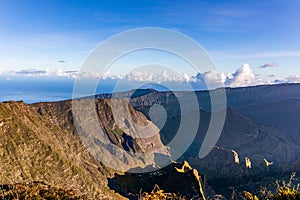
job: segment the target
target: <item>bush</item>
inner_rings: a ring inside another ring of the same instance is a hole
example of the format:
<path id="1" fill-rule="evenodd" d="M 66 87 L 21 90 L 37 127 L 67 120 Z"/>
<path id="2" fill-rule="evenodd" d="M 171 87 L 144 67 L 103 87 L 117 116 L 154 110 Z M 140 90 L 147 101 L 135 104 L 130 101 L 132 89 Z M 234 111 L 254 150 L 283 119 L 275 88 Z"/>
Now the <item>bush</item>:
<path id="1" fill-rule="evenodd" d="M 275 193 L 272 193 L 269 189 L 265 188 L 261 188 L 258 194 L 251 194 L 250 192 L 244 191 L 242 195 L 239 195 L 243 198 L 241 199 L 250 200 L 259 200 L 258 196 L 259 196 L 261 200 L 300 200 L 300 198 L 299 185 L 295 186 L 293 183 L 293 179 L 295 178 L 296 174 L 297 173 L 292 173 L 292 174 L 288 183 L 284 182 L 286 181 L 281 181 L 281 183 L 277 182 L 279 181 L 276 182 L 277 188 Z M 234 195 L 231 199 L 235 199 Z"/>
<path id="2" fill-rule="evenodd" d="M 272 199 L 275 200 L 299 200 L 300 198 L 300 192 L 297 190 L 293 188 L 286 187 L 284 188 L 280 188 L 277 192 L 277 193 L 272 196 Z"/>

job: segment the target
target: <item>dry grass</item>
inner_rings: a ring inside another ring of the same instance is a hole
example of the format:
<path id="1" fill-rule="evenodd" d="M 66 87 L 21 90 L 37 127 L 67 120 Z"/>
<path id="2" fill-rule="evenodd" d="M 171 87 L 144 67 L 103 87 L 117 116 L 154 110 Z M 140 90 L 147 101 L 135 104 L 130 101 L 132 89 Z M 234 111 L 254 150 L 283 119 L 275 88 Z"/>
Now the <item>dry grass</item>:
<path id="1" fill-rule="evenodd" d="M 185 200 L 185 198 L 178 195 L 174 193 L 167 193 L 160 189 L 158 185 L 155 185 L 154 189 L 149 193 L 147 192 L 143 192 L 141 191 L 138 199 L 141 200 Z"/>
<path id="2" fill-rule="evenodd" d="M 0 185 L 0 199 L 8 199 L 25 200 L 30 199 L 41 200 L 48 199 L 48 200 L 52 199 L 63 200 L 61 199 L 68 200 L 79 200 L 88 199 L 83 195 L 79 194 L 77 190 L 71 189 L 65 189 L 54 186 L 49 185 L 43 182 L 28 182 L 26 183 L 22 183 L 10 184 Z"/>

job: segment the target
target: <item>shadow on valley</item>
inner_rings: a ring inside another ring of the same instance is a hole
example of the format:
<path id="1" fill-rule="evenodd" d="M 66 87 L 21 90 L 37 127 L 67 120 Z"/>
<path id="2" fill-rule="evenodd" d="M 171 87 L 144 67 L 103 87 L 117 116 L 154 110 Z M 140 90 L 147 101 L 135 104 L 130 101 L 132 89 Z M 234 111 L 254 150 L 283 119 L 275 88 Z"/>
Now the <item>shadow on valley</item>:
<path id="1" fill-rule="evenodd" d="M 127 172 L 122 175 L 115 173 L 113 178 L 108 178 L 108 184 L 109 188 L 130 199 L 138 199 L 142 192 L 150 192 L 157 186 L 166 193 L 170 193 L 190 198 L 202 198 L 203 192 L 206 187 L 206 178 L 202 175 L 198 175 L 197 170 L 191 168 L 187 162 L 182 163 L 173 163 L 166 167 L 159 170 L 154 171 L 145 173 L 133 173 Z"/>

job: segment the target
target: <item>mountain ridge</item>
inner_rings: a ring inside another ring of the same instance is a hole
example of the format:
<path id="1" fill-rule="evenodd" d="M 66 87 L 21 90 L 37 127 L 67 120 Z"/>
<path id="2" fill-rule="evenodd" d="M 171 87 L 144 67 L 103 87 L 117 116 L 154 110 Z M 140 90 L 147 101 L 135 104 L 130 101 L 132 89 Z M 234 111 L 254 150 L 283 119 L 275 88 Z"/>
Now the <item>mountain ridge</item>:
<path id="1" fill-rule="evenodd" d="M 226 193 L 226 188 L 235 184 L 251 188 L 258 184 L 255 177 L 265 176 L 265 183 L 279 174 L 287 174 L 300 168 L 300 147 L 294 138 L 298 138 L 297 132 L 285 132 L 285 123 L 276 123 L 279 127 L 270 126 L 256 116 L 262 116 L 268 108 L 272 112 L 265 117 L 270 121 L 275 117 L 286 116 L 288 110 L 292 111 L 287 116 L 295 116 L 294 120 L 289 121 L 296 127 L 292 130 L 298 130 L 299 108 L 299 92 L 300 84 L 284 84 L 273 86 L 255 86 L 250 88 L 230 89 L 228 96 L 229 102 L 224 128 L 218 142 L 207 157 L 199 160 L 198 153 L 204 136 L 211 118 L 211 113 L 205 103 L 196 110 L 190 110 L 185 113 L 181 113 L 178 98 L 183 98 L 192 92 L 159 92 L 152 90 L 137 90 L 126 93 L 120 93 L 118 97 L 114 96 L 99 96 L 95 99 L 88 97 L 74 100 L 83 105 L 87 101 L 93 101 L 96 113 L 95 122 L 101 128 L 108 141 L 128 154 L 122 154 L 121 161 L 132 167 L 147 167 L 155 162 L 155 156 L 150 156 L 146 159 L 135 160 L 131 155 L 138 152 L 145 153 L 155 147 L 162 148 L 173 138 L 180 123 L 181 115 L 187 115 L 189 119 L 195 119 L 193 112 L 200 112 L 199 128 L 195 139 L 190 147 L 178 161 L 182 162 L 186 160 L 201 173 L 205 173 L 209 185 Z M 122 198 L 125 190 L 114 190 L 108 186 L 110 180 L 123 174 L 105 165 L 89 152 L 77 131 L 76 119 L 72 111 L 74 101 L 68 100 L 55 102 L 43 102 L 31 104 L 27 104 L 21 101 L 16 102 L 12 101 L 0 103 L 0 157 L 1 184 L 34 180 L 44 180 L 50 184 L 57 184 L 62 187 L 71 186 L 77 189 L 83 194 L 88 193 L 92 196 L 111 199 Z M 153 104 L 159 104 L 166 109 L 167 117 L 165 125 L 159 129 L 155 122 L 150 122 L 149 110 Z M 154 137 L 139 140 L 140 134 L 137 124 L 142 127 L 152 123 L 149 133 L 153 133 Z M 201 102 L 208 98 L 208 92 L 196 93 Z M 168 158 L 169 154 L 166 148 L 164 159 Z M 124 168 L 125 173 L 131 173 L 128 168 Z M 273 163 L 266 167 L 266 161 Z M 93 127 L 93 122 L 85 125 Z M 240 159 L 238 164 L 235 155 Z M 252 186 L 246 183 L 251 180 Z M 98 141 L 96 143 L 107 145 Z M 249 110 L 254 112 L 252 116 Z M 130 120 L 125 117 L 130 116 Z M 118 112 L 114 113 L 115 108 Z M 251 89 L 252 93 L 248 94 Z"/>

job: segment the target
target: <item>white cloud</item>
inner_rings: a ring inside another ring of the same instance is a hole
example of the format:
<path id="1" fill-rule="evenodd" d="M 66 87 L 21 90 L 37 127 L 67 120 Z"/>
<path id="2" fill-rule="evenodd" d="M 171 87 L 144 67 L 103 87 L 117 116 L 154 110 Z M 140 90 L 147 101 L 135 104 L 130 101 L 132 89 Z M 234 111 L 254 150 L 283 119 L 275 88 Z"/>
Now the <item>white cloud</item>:
<path id="1" fill-rule="evenodd" d="M 14 71 L 14 74 L 18 75 L 31 76 L 48 76 L 50 75 L 50 71 L 49 68 L 45 68 L 47 69 L 25 69 Z"/>
<path id="2" fill-rule="evenodd" d="M 259 67 L 262 68 L 267 68 L 272 67 L 276 67 L 279 65 L 276 63 L 267 63 Z"/>
<path id="3" fill-rule="evenodd" d="M 206 81 L 207 85 L 211 86 L 216 85 L 220 85 L 225 83 L 226 79 L 226 75 L 223 73 L 221 73 L 217 71 L 209 71 L 207 72 L 206 72 L 202 74 L 204 78 Z"/>
<path id="4" fill-rule="evenodd" d="M 107 71 L 103 73 L 102 73 L 95 71 L 84 71 L 86 72 L 78 71 L 73 71 L 74 72 L 73 76 L 71 77 L 75 78 L 75 77 L 79 79 L 87 79 L 91 78 L 94 79 L 111 80 L 122 79 L 123 77 L 124 76 L 114 73 L 110 72 L 112 71 Z M 63 74 L 60 76 L 69 76 L 69 74 L 67 74 L 64 72 L 58 72 Z M 69 71 L 69 72 L 73 72 L 71 71 Z"/>
<path id="5" fill-rule="evenodd" d="M 295 76 L 295 75 L 293 76 L 289 76 L 284 78 L 280 80 L 276 79 L 278 80 L 274 80 L 274 83 L 300 83 L 300 76 Z"/>
<path id="6" fill-rule="evenodd" d="M 253 85 L 267 83 L 267 82 L 261 79 L 258 79 L 251 68 L 247 63 L 245 63 L 233 73 L 225 74 L 221 72 L 215 71 L 208 71 L 203 73 L 199 73 L 195 76 L 191 76 L 190 82 L 197 82 L 205 84 L 209 87 L 207 88 L 213 88 L 225 86 L 234 87 L 239 87 Z"/>
<path id="7" fill-rule="evenodd" d="M 228 76 L 226 81 L 226 85 L 232 87 L 237 87 L 253 85 L 257 84 L 254 72 L 253 71 L 247 63 L 244 64 L 232 74 L 232 78 L 231 76 Z"/>
<path id="8" fill-rule="evenodd" d="M 190 82 L 198 83 L 206 86 L 211 89 L 214 88 L 218 87 L 222 87 L 226 80 L 226 76 L 224 73 L 213 70 L 214 71 L 208 71 L 203 73 L 199 73 L 195 76 L 193 76 L 190 78 Z"/>
<path id="9" fill-rule="evenodd" d="M 4 74 L 3 73 L 3 71 L 1 67 L 0 69 L 0 75 Z"/>
<path id="10" fill-rule="evenodd" d="M 183 75 L 171 73 L 166 70 L 161 71 L 159 72 L 153 73 L 145 71 L 137 71 L 135 70 L 124 76 L 124 79 L 126 79 L 130 81 L 134 81 L 151 82 L 159 82 L 157 83 L 166 82 L 183 82 L 190 79 L 188 75 L 187 74 L 183 74 Z"/>
<path id="11" fill-rule="evenodd" d="M 77 70 L 66 70 L 60 69 L 56 71 L 56 76 L 61 77 L 75 78 L 77 76 L 78 72 Z"/>
<path id="12" fill-rule="evenodd" d="M 186 73 L 183 73 L 183 76 L 184 80 L 188 82 L 190 80 L 190 76 Z"/>
<path id="13" fill-rule="evenodd" d="M 122 79 L 122 76 L 118 74 L 116 74 L 110 71 L 106 71 L 101 77 L 101 79 L 105 79 L 103 80 L 109 79 L 114 80 L 118 79 Z M 99 74 L 98 76 L 100 76 Z"/>

